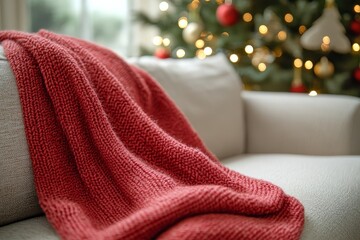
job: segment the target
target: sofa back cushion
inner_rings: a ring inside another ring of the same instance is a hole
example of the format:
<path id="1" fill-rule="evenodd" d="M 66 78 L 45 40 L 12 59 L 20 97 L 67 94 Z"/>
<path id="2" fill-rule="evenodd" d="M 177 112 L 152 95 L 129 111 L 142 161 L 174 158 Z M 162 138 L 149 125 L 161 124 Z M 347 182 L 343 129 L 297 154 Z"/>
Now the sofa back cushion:
<path id="1" fill-rule="evenodd" d="M 224 56 L 220 55 L 201 61 L 193 59 L 183 60 L 170 60 L 162 61 L 145 57 L 138 59 L 137 63 L 157 79 L 184 112 L 207 145 L 219 158 L 231 156 L 243 152 L 244 148 L 244 129 L 243 110 L 240 95 L 240 86 L 238 77 L 229 64 Z M 25 133 L 20 101 L 15 78 L 0 44 L 0 226 L 38 215 L 42 213 L 36 194 L 33 179 L 31 164 Z"/>
<path id="2" fill-rule="evenodd" d="M 153 57 L 142 57 L 129 60 L 132 63 L 145 70 L 156 79 L 185 115 L 206 145 L 217 157 L 221 159 L 241 153 L 244 151 L 245 132 L 243 110 L 243 106 L 241 98 L 241 86 L 239 77 L 226 58 L 224 54 L 218 54 L 203 60 L 197 59 L 157 59 Z"/>
<path id="3" fill-rule="evenodd" d="M 23 219 L 40 214 L 41 210 L 39 206 L 34 186 L 31 164 L 26 140 L 20 101 L 17 88 L 16 81 L 8 62 L 3 52 L 3 49 L 0 45 L 0 226 Z"/>

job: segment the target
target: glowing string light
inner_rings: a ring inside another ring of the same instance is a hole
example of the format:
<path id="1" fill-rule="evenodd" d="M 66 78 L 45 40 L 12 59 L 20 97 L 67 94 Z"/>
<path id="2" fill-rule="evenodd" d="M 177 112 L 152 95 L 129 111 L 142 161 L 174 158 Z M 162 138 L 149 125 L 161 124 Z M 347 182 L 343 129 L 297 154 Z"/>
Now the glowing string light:
<path id="1" fill-rule="evenodd" d="M 288 13 L 286 15 L 285 13 L 284 20 L 288 23 L 289 23 L 293 22 L 293 18 L 294 19 L 292 14 Z"/>
<path id="2" fill-rule="evenodd" d="M 301 68 L 303 64 L 302 60 L 298 58 L 297 57 L 294 61 L 294 66 L 297 68 Z"/>
<path id="3" fill-rule="evenodd" d="M 229 58 L 231 62 L 235 63 L 238 62 L 239 58 L 238 55 L 234 54 L 231 54 Z"/>
<path id="4" fill-rule="evenodd" d="M 159 46 L 162 44 L 163 40 L 164 39 L 160 36 L 155 36 L 152 41 L 154 45 Z"/>
<path id="5" fill-rule="evenodd" d="M 213 38 L 214 37 L 212 33 L 209 33 L 206 38 L 207 41 L 211 41 Z"/>
<path id="6" fill-rule="evenodd" d="M 260 72 L 264 72 L 265 71 L 267 67 L 265 63 L 261 63 L 258 65 L 258 69 Z"/>
<path id="7" fill-rule="evenodd" d="M 204 49 L 204 53 L 209 56 L 210 55 L 211 55 L 213 51 L 211 47 L 205 47 Z"/>
<path id="8" fill-rule="evenodd" d="M 186 17 L 180 17 L 178 21 L 178 26 L 183 29 L 184 28 L 186 28 L 188 24 L 188 21 Z"/>
<path id="9" fill-rule="evenodd" d="M 352 46 L 353 51 L 358 52 L 360 51 L 360 45 L 358 43 L 354 43 Z"/>
<path id="10" fill-rule="evenodd" d="M 181 48 L 176 51 L 176 56 L 179 58 L 183 58 L 185 55 L 186 54 L 184 49 Z"/>
<path id="11" fill-rule="evenodd" d="M 307 28 L 303 25 L 302 24 L 299 28 L 299 33 L 302 34 L 306 31 Z"/>
<path id="12" fill-rule="evenodd" d="M 204 40 L 200 39 L 199 39 L 195 42 L 195 46 L 198 48 L 203 48 L 205 44 Z"/>
<path id="13" fill-rule="evenodd" d="M 247 12 L 248 13 L 244 13 L 243 18 L 244 21 L 247 22 L 251 22 L 253 18 L 252 14 Z"/>
<path id="14" fill-rule="evenodd" d="M 355 5 L 354 7 L 354 11 L 357 13 L 360 13 L 360 5 Z"/>
<path id="15" fill-rule="evenodd" d="M 263 25 L 260 25 L 259 27 L 259 31 L 261 34 L 265 34 L 269 31 L 268 30 L 267 26 Z"/>
<path id="16" fill-rule="evenodd" d="M 324 36 L 322 40 L 324 44 L 330 44 L 330 37 L 328 36 Z"/>
<path id="17" fill-rule="evenodd" d="M 307 95 L 312 96 L 317 96 L 318 95 L 316 91 L 315 90 L 311 90 L 313 91 L 309 91 L 311 92 Z"/>
<path id="18" fill-rule="evenodd" d="M 164 12 L 168 10 L 169 6 L 168 2 L 164 1 L 163 1 L 159 3 L 159 9 Z"/>
<path id="19" fill-rule="evenodd" d="M 196 56 L 200 59 L 205 59 L 206 58 L 206 54 L 205 54 L 203 49 L 200 49 L 196 51 Z"/>
<path id="20" fill-rule="evenodd" d="M 252 54 L 254 50 L 254 48 L 250 45 L 246 45 L 245 48 L 245 52 L 248 54 Z"/>
<path id="21" fill-rule="evenodd" d="M 313 68 L 313 64 L 312 61 L 308 60 L 307 60 L 304 65 L 307 70 L 311 70 Z"/>
<path id="22" fill-rule="evenodd" d="M 281 41 L 282 41 L 286 40 L 287 36 L 287 33 L 284 31 L 280 31 L 277 35 L 278 39 Z"/>
<path id="23" fill-rule="evenodd" d="M 164 38 L 163 41 L 163 45 L 165 46 L 169 46 L 171 42 L 169 38 Z"/>

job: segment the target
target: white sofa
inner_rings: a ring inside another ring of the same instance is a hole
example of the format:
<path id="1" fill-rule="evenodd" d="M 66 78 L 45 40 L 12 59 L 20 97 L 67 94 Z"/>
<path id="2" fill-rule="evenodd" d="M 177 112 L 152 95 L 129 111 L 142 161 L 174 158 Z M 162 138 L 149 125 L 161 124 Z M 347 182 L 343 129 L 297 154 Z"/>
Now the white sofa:
<path id="1" fill-rule="evenodd" d="M 160 60 L 149 57 L 128 60 L 153 75 L 188 118 L 208 147 L 226 166 L 246 175 L 267 180 L 282 187 L 287 193 L 296 197 L 302 202 L 305 208 L 305 226 L 301 239 L 338 239 L 360 239 L 360 99 L 351 97 L 322 95 L 315 97 L 299 94 L 252 92 L 242 91 L 239 79 L 223 55 L 217 55 L 201 61 L 193 59 L 181 60 Z M 18 94 L 14 77 L 0 46 L 0 239 L 59 239 L 43 215 L 38 204 L 32 180 L 31 165 L 27 148 Z"/>

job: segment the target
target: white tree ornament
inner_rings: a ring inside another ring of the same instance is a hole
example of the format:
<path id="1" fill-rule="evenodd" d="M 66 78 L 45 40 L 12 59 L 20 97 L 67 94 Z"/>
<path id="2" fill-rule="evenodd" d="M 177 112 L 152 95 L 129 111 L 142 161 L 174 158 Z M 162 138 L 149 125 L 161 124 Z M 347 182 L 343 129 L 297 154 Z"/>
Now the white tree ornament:
<path id="1" fill-rule="evenodd" d="M 199 37 L 203 29 L 202 25 L 194 22 L 190 23 L 189 23 L 185 29 L 183 31 L 183 38 L 187 43 L 191 44 L 195 42 Z"/>
<path id="2" fill-rule="evenodd" d="M 302 36 L 300 40 L 301 44 L 305 49 L 312 50 L 334 51 L 343 54 L 351 52 L 351 45 L 349 40 L 344 33 L 345 33 L 345 29 L 340 20 L 340 15 L 337 8 L 334 6 L 333 1 L 328 1 L 327 7 L 325 8 L 323 13 L 320 18 L 315 21 L 312 27 L 307 30 Z"/>

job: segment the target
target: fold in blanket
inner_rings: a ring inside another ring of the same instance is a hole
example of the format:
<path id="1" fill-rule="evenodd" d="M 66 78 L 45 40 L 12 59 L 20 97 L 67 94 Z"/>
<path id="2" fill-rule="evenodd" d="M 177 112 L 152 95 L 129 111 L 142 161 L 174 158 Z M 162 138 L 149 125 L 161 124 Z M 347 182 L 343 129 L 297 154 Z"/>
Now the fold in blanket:
<path id="1" fill-rule="evenodd" d="M 304 221 L 303 206 L 295 199 L 287 195 L 278 187 L 264 181 L 249 178 L 226 168 L 208 151 L 182 114 L 154 80 L 142 71 L 131 66 L 112 52 L 103 48 L 81 40 L 44 31 L 34 34 L 9 31 L 0 32 L 0 40 L 16 77 L 22 107 L 27 139 L 33 168 L 36 189 L 40 204 L 50 222 L 63 239 L 282 239 L 299 239 Z"/>

